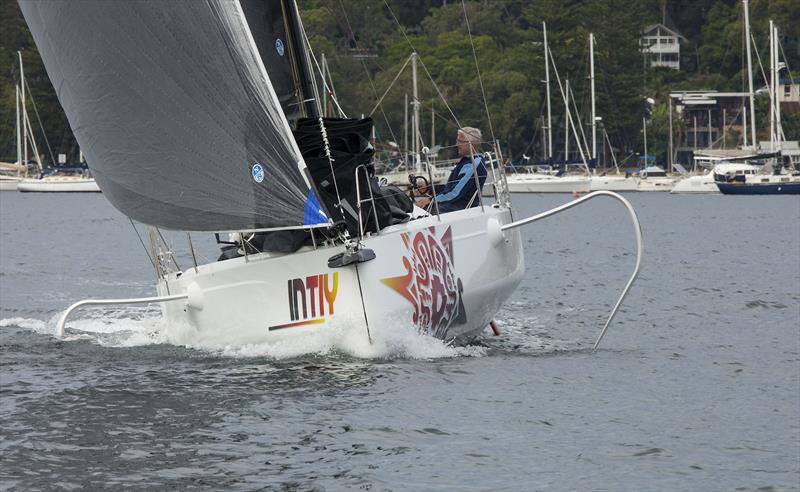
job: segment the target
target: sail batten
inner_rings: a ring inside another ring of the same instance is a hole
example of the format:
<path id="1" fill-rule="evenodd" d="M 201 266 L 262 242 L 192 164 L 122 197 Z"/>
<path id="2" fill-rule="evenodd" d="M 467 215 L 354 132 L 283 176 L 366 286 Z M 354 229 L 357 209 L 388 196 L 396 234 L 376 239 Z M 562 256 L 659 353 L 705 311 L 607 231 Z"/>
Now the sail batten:
<path id="1" fill-rule="evenodd" d="M 223 0 L 152 2 L 112 0 L 22 1 L 20 5 L 49 75 L 89 165 L 105 195 L 119 210 L 137 221 L 166 228 L 199 231 L 270 229 L 304 226 L 303 208 L 309 194 L 304 164 L 270 79 L 270 67 L 265 67 L 251 39 L 247 20 L 237 1 Z M 81 25 L 80 31 L 63 27 Z"/>

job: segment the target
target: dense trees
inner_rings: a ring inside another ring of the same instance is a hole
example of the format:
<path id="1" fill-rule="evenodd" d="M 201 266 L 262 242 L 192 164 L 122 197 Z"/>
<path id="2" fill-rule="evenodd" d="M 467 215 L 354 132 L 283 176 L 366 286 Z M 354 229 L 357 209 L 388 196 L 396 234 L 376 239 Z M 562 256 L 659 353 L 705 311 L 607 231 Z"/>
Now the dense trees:
<path id="1" fill-rule="evenodd" d="M 632 150 L 641 148 L 641 117 L 653 117 L 653 135 L 648 138 L 651 147 L 664 138 L 662 124 L 667 91 L 679 89 L 741 90 L 743 86 L 743 33 L 740 0 L 473 0 L 464 2 L 453 0 L 297 0 L 315 56 L 326 53 L 341 107 L 351 116 L 369 113 L 414 49 L 420 54 L 419 74 L 423 116 L 421 130 L 426 142 L 430 141 L 432 111 L 438 143 L 453 144 L 455 124 L 450 109 L 462 125 L 480 126 L 489 137 L 491 128 L 506 150 L 515 155 L 541 153 L 541 118 L 544 112 L 544 54 L 542 44 L 542 20 L 547 22 L 549 41 L 562 81 L 569 78 L 584 123 L 589 120 L 588 33 L 594 32 L 596 39 L 597 110 L 614 145 Z M 18 78 L 14 54 L 20 49 L 25 53 L 26 72 L 54 152 L 76 151 L 73 140 L 15 2 L 1 2 L 0 19 L 4 34 L 0 42 L 0 161 L 13 159 L 13 84 Z M 753 31 L 763 60 L 767 59 L 766 26 L 770 17 L 782 28 L 784 47 L 790 68 L 800 68 L 800 13 L 795 0 L 750 0 Z M 682 72 L 645 67 L 638 43 L 640 32 L 645 25 L 661 21 L 684 34 Z M 411 93 L 410 66 L 397 82 L 374 116 L 380 140 L 402 143 L 404 94 Z M 563 138 L 563 105 L 558 87 L 553 83 L 554 137 Z M 489 125 L 475 61 L 479 65 L 491 120 Z M 787 115 L 787 129 L 794 131 L 798 125 Z M 646 98 L 655 99 L 654 108 L 646 104 Z M 440 90 L 450 108 L 438 96 Z M 467 33 L 467 17 L 472 36 Z"/>

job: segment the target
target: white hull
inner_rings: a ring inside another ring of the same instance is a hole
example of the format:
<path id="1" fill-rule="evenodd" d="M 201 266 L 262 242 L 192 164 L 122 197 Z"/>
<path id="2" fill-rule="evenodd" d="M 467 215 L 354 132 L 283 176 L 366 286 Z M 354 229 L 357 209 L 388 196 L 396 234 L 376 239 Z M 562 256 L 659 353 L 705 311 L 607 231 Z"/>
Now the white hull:
<path id="1" fill-rule="evenodd" d="M 639 183 L 639 179 L 634 177 L 614 176 L 590 176 L 590 191 L 638 191 Z"/>
<path id="2" fill-rule="evenodd" d="M 714 193 L 718 194 L 720 193 L 719 189 L 714 180 L 713 172 L 709 172 L 703 175 L 690 176 L 683 179 L 676 183 L 670 192 L 673 193 L 702 193 L 709 194 Z"/>
<path id="3" fill-rule="evenodd" d="M 0 176 L 0 191 L 17 191 L 19 183 L 25 178 L 10 176 Z"/>
<path id="4" fill-rule="evenodd" d="M 577 192 L 581 193 L 588 192 L 590 188 L 590 181 L 588 177 L 578 176 L 569 176 L 559 177 L 547 175 L 533 174 L 513 174 L 507 176 L 508 188 L 510 192 L 523 193 L 568 193 Z"/>
<path id="5" fill-rule="evenodd" d="M 670 177 L 657 177 L 655 178 L 644 178 L 640 179 L 639 184 L 636 191 L 645 192 L 667 192 L 671 191 L 675 184 L 676 180 Z"/>
<path id="6" fill-rule="evenodd" d="M 468 336 L 482 331 L 523 278 L 524 262 L 519 229 L 514 229 L 501 233 L 498 225 L 511 222 L 510 211 L 487 206 L 485 214 L 475 208 L 444 215 L 442 221 L 433 216 L 386 228 L 378 235 L 366 238 L 361 244 L 375 252 L 376 259 L 339 268 L 328 268 L 328 258 L 345 250 L 342 246 L 311 248 L 289 255 L 271 256 L 265 253 L 208 264 L 170 275 L 158 285 L 159 295 L 189 294 L 189 299 L 162 303 L 162 310 L 171 330 L 188 330 L 187 337 L 199 343 L 230 344 L 260 343 L 343 327 L 368 335 L 368 329 L 417 330 L 445 339 Z"/>
<path id="7" fill-rule="evenodd" d="M 40 179 L 26 179 L 20 182 L 18 187 L 18 191 L 23 192 L 99 192 L 101 191 L 93 178 L 57 177 L 47 177 Z"/>

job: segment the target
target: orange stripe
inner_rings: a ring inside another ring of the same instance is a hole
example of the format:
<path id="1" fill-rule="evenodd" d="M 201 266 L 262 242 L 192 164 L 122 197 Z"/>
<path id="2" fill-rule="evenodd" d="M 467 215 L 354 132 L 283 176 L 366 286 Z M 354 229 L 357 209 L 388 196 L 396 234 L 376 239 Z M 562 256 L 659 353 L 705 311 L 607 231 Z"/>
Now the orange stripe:
<path id="1" fill-rule="evenodd" d="M 282 325 L 278 325 L 269 327 L 269 331 L 270 331 L 298 326 L 324 323 L 326 319 L 322 318 L 318 318 L 320 319 L 315 319 L 296 322 Z"/>

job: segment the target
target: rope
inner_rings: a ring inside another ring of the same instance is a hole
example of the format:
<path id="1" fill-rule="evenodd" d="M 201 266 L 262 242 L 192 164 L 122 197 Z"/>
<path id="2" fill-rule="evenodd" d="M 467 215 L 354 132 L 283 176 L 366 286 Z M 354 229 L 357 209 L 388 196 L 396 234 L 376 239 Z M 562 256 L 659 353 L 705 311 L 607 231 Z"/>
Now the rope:
<path id="1" fill-rule="evenodd" d="M 29 84 L 26 79 L 24 82 L 28 92 L 35 113 L 46 144 L 53 164 L 55 167 L 56 163 L 48 138 L 45 131 L 34 99 L 33 99 Z M 38 155 L 37 158 L 38 161 Z"/>
<path id="2" fill-rule="evenodd" d="M 327 82 L 324 77 L 322 77 L 323 73 L 314 53 L 311 47 L 311 45 L 304 28 L 301 23 L 301 27 L 303 30 L 303 36 L 314 64 L 323 79 L 323 90 L 325 90 L 331 98 L 342 117 L 347 118 L 347 116 L 339 104 L 339 103 L 333 92 L 328 86 Z M 324 107 L 322 112 L 324 113 Z"/>
<path id="3" fill-rule="evenodd" d="M 497 140 L 494 135 L 492 122 L 489 110 L 481 74 L 479 67 L 474 41 L 472 35 L 465 2 L 466 1 L 462 0 L 462 5 L 467 29 L 472 49 L 472 52 L 475 64 L 479 82 L 490 131 L 493 143 Z"/>
<path id="4" fill-rule="evenodd" d="M 360 61 L 368 81 L 375 97 L 377 100 L 377 90 L 375 86 L 370 73 L 367 67 L 363 57 L 360 57 Z M 348 16 L 342 0 L 339 1 L 344 17 L 352 38 L 356 44 L 356 48 L 359 48 L 358 43 L 355 39 L 355 34 L 353 30 Z M 393 131 L 390 123 L 388 117 L 381 106 L 381 113 L 391 136 L 394 142 L 399 142 Z M 370 115 L 374 112 L 374 108 Z"/>
<path id="5" fill-rule="evenodd" d="M 128 217 L 131 224 L 148 258 L 153 266 L 157 269 L 157 266 L 155 262 L 151 256 L 141 237 L 141 236 L 133 221 L 130 217 Z"/>
<path id="6" fill-rule="evenodd" d="M 462 126 L 439 88 L 421 57 L 418 55 L 418 60 L 422 66 L 425 72 L 445 106 L 460 129 Z M 406 32 L 388 3 L 387 0 L 383 0 L 384 4 L 387 8 L 400 29 L 400 31 L 407 43 L 412 49 L 413 51 L 417 52 L 417 50 L 406 34 Z"/>

